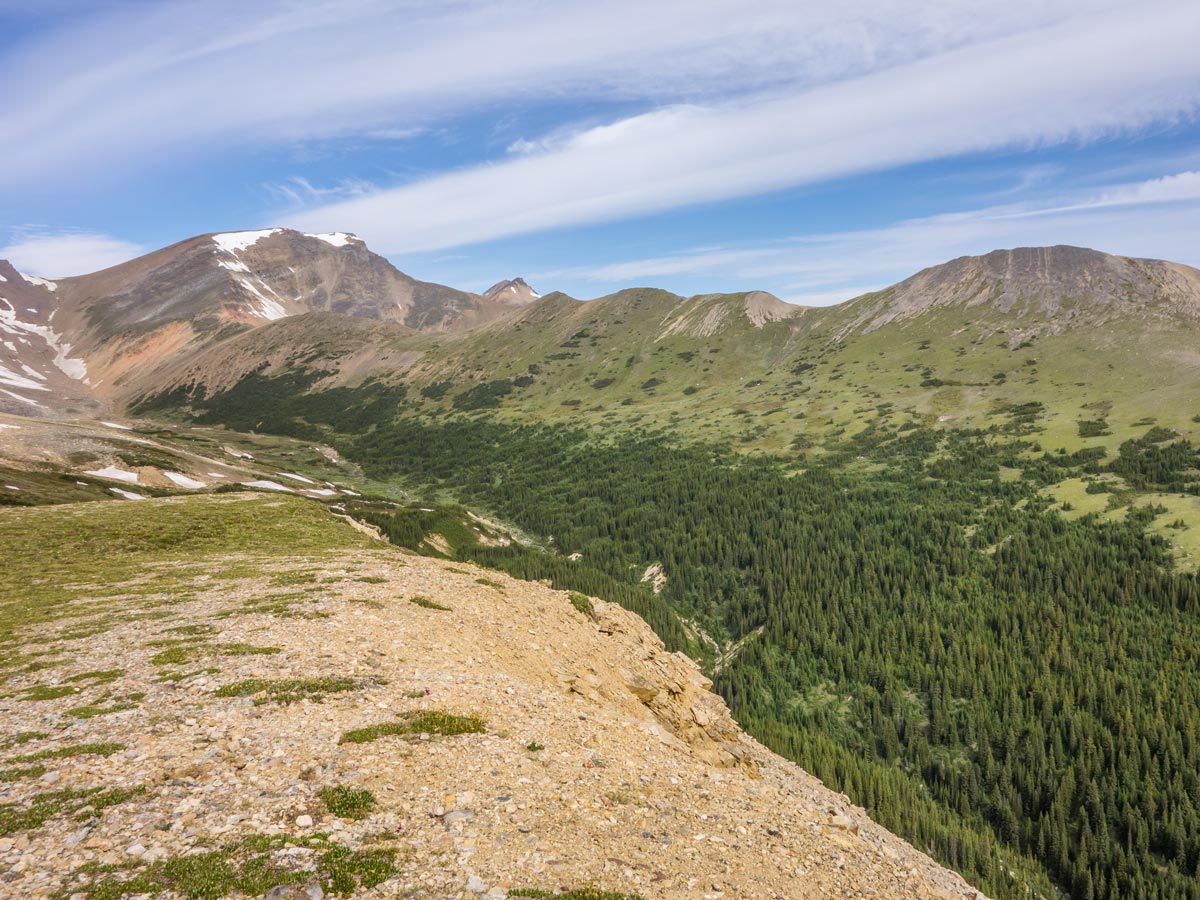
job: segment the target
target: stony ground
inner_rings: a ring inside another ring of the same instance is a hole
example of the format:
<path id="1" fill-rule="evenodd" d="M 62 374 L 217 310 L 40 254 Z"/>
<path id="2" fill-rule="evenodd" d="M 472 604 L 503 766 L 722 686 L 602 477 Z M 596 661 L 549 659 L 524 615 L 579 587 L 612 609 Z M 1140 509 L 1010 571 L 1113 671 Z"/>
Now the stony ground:
<path id="1" fill-rule="evenodd" d="M 21 650 L 0 694 L 0 897 L 240 896 L 519 897 L 522 890 L 593 887 L 650 898 L 975 897 L 965 883 L 878 826 L 841 796 L 741 734 L 692 662 L 667 652 L 641 620 L 617 606 L 583 598 L 460 564 L 419 557 L 376 544 L 329 517 L 331 533 L 345 534 L 344 546 L 298 555 L 158 553 L 132 573 L 68 585 L 70 616 L 26 615 L 14 630 Z M 168 503 L 173 514 L 205 504 L 235 511 L 268 503 L 285 510 L 303 501 L 235 497 L 144 501 L 145 511 Z M 27 529 L 42 510 L 0 511 L 0 520 Z"/>

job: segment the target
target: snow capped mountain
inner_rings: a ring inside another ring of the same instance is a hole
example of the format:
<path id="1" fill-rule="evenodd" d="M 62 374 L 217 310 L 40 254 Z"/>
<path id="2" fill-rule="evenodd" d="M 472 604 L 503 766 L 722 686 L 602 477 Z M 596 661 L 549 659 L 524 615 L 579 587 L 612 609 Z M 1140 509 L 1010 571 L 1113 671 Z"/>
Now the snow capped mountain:
<path id="1" fill-rule="evenodd" d="M 410 278 L 374 252 L 350 233 L 306 234 L 286 228 L 201 235 L 94 274 L 53 281 L 20 273 L 6 262 L 0 262 L 0 409 L 28 415 L 83 412 L 104 405 L 154 381 L 162 366 L 243 333 L 291 317 L 323 312 L 421 330 L 453 330 L 493 318 L 502 308 L 471 293 Z"/>

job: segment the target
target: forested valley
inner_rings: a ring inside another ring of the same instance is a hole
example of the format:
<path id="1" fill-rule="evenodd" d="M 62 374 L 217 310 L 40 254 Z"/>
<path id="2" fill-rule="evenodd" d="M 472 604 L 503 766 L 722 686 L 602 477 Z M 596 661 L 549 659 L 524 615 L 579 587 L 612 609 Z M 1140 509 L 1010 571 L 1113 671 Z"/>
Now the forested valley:
<path id="1" fill-rule="evenodd" d="M 719 689 L 746 730 L 866 807 L 879 822 L 956 869 L 997 899 L 1064 893 L 1073 898 L 1200 898 L 1200 584 L 1193 573 L 1174 570 L 1167 542 L 1144 528 L 1151 511 L 1133 502 L 1115 522 L 1092 515 L 1068 521 L 1040 489 L 1063 478 L 1104 466 L 1097 453 L 1046 453 L 1018 430 L 870 429 L 820 455 L 755 455 L 643 433 L 604 437 L 570 429 L 503 424 L 492 419 L 391 417 L 378 396 L 369 416 L 342 397 L 303 395 L 260 379 L 192 404 L 198 420 L 328 440 L 375 479 L 394 479 L 427 496 L 448 494 L 546 539 L 555 552 L 520 546 L 471 548 L 463 554 L 489 565 L 619 601 L 645 615 L 667 642 L 704 658 Z M 1106 469 L 1149 488 L 1194 491 L 1195 448 L 1153 430 L 1126 445 Z M 374 519 L 400 543 L 435 525 L 408 512 Z M 658 595 L 641 578 L 654 562 L 668 577 Z"/>

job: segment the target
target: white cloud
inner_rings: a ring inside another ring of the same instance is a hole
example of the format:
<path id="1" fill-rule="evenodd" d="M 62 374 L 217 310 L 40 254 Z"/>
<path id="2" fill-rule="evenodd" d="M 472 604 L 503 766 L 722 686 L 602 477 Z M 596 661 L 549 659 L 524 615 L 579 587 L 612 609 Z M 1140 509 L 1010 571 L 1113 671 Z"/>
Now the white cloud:
<path id="1" fill-rule="evenodd" d="M 896 222 L 880 228 L 807 235 L 740 248 L 704 248 L 661 257 L 531 273 L 530 278 L 538 283 L 570 278 L 609 290 L 615 284 L 643 284 L 665 276 L 715 276 L 742 281 L 742 289 L 759 288 L 773 291 L 787 301 L 809 305 L 827 305 L 888 286 L 924 268 L 958 256 L 982 254 L 998 248 L 1069 244 L 1125 255 L 1163 258 L 1200 266 L 1200 248 L 1194 239 L 1200 216 L 1200 193 L 1192 190 L 1191 171 L 1135 183 L 1109 186 L 1071 198 L 1051 198 L 1039 205 L 1008 204 Z"/>
<path id="2" fill-rule="evenodd" d="M 42 231 L 28 231 L 14 236 L 8 245 L 0 248 L 0 259 L 7 259 L 20 271 L 45 277 L 66 277 L 94 272 L 126 261 L 146 252 L 142 246 L 103 234 L 75 231 L 48 232 Z"/>
<path id="3" fill-rule="evenodd" d="M 390 253 L 433 250 L 546 229 L 633 216 L 965 153 L 1086 141 L 1196 114 L 1200 101 L 1200 59 L 1192 37 L 1200 31 L 1200 3 L 1165 2 L 1127 7 L 965 47 L 857 77 L 805 89 L 773 89 L 719 103 L 678 104 L 589 129 L 548 150 L 446 174 L 291 216 L 290 223 L 307 230 L 351 227 L 377 248 Z M 1130 47 L 1154 47 L 1154 53 L 1131 53 Z"/>
<path id="4" fill-rule="evenodd" d="M 1090 205 L 1095 207 L 1175 202 L 1200 199 L 1200 172 L 1188 171 L 1128 185 L 1123 185 L 1106 191 Z"/>
<path id="5" fill-rule="evenodd" d="M 686 101 L 704 102 L 774 88 L 799 89 L 882 70 L 917 59 L 1067 20 L 1083 21 L 1132 0 L 988 0 L 967 4 L 957 0 L 843 0 L 835 5 L 788 0 L 592 0 L 587 3 L 547 3 L 542 0 L 308 0 L 177 0 L 93 7 L 50 35 L 16 44 L 0 61 L 0 84 L 5 126 L 0 138 L 1 181 L 13 185 L 76 171 L 84 176 L 161 155 L 284 143 L 304 138 L 410 133 L 430 122 L 502 102 L 617 100 L 642 102 L 649 108 Z M 1119 56 L 1155 57 L 1128 51 L 1132 40 Z M 1159 14 L 1148 7 L 1140 15 L 1149 20 Z"/>

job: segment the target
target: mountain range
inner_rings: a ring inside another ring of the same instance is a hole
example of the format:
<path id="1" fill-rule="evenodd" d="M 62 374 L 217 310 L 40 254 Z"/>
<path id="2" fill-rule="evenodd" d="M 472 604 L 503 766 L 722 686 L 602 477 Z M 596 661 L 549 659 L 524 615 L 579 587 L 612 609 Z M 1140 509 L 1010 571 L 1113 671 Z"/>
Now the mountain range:
<path id="1" fill-rule="evenodd" d="M 330 515 L 447 567 L 398 566 L 418 608 L 441 612 L 461 562 L 570 590 L 568 607 L 607 630 L 594 599 L 619 602 L 705 670 L 739 726 L 863 806 L 876 820 L 996 898 L 1200 898 L 1200 679 L 1195 678 L 1200 600 L 1200 402 L 1200 270 L 1065 246 L 1003 250 L 932 266 L 893 286 L 828 307 L 795 307 L 764 291 L 688 296 L 642 287 L 584 301 L 508 278 L 480 294 L 415 280 L 349 235 L 270 230 L 201 235 L 93 275 L 49 280 L 0 264 L 0 500 L 6 506 L 67 505 L 66 519 L 9 509 L 7 542 L 26 549 L 0 620 L 24 700 L 59 700 L 83 690 L 29 649 L 56 593 L 29 574 L 47 560 L 147 560 L 172 569 L 193 564 L 192 540 L 226 559 L 259 534 L 242 519 L 271 519 L 280 533 L 323 534 Z M 326 582 L 294 592 L 285 571 L 263 584 L 250 557 L 237 591 L 255 598 L 246 616 L 325 616 L 290 605 Z M 812 859 L 847 861 L 844 805 L 816 792 Z M 136 678 L 49 718 L 134 709 L 153 670 L 141 664 Z M 912 885 L 888 862 L 899 895 L 970 896 L 953 877 Z M 177 646 L 170 630 L 156 637 L 154 660 L 190 661 L 221 649 Z M 556 683 L 587 701 L 625 692 L 579 673 Z M 846 890 L 881 894 L 855 840 Z M 570 870 L 574 879 L 618 871 L 629 885 L 646 880 L 618 858 Z M 571 787 L 545 797 L 623 806 L 633 780 L 598 798 Z M 175 863 L 140 861 L 134 884 L 169 885 Z M 673 708 L 667 730 L 711 724 L 706 699 L 693 711 Z M 809 865 L 785 861 L 769 871 L 773 895 L 789 896 L 788 879 Z M 566 649 L 536 647 L 539 664 L 559 674 L 573 667 Z M 469 864 L 476 833 L 457 818 L 453 843 Z M 745 882 L 705 868 L 711 896 Z M 115 600 L 114 619 L 93 623 L 100 635 L 131 622 Z M 11 770 L 28 807 L 34 768 Z M 651 856 L 651 828 L 621 847 Z M 318 626 L 304 624 L 288 635 L 307 651 Z M 518 858 L 502 847 L 493 857 L 495 879 Z M 681 896 L 695 888 L 678 863 L 670 876 Z M 730 838 L 747 878 L 756 878 L 740 838 Z M 106 522 L 96 541 L 77 528 L 74 520 Z M 479 622 L 500 621 L 482 593 Z M 23 809 L 0 801 L 0 826 Z M 89 580 L 67 592 L 91 604 Z M 270 548 L 291 562 L 291 536 Z M 299 776 L 334 781 L 334 766 Z M 273 725 L 294 730 L 300 717 L 276 716 Z M 447 887 L 462 874 L 443 859 Z M 485 666 L 478 685 L 504 681 Z M 683 801 L 675 784 L 657 804 Z M 285 655 L 279 683 L 296 681 Z M 206 495 L 248 493 L 244 504 Z"/>
<path id="2" fill-rule="evenodd" d="M 790 444 L 798 418 L 815 443 L 878 420 L 988 424 L 998 409 L 1036 400 L 1045 406 L 1042 425 L 1055 442 L 1072 442 L 1075 421 L 1102 409 L 1118 428 L 1146 417 L 1147 397 L 1180 429 L 1191 430 L 1189 395 L 1200 369 L 1192 338 L 1200 320 L 1200 271 L 1177 263 L 1121 257 L 1073 247 L 1020 248 L 961 258 L 922 271 L 892 287 L 828 307 L 798 307 L 762 291 L 684 297 L 654 289 L 632 289 L 584 302 L 556 292 L 541 296 L 520 278 L 499 282 L 481 295 L 417 280 L 400 272 L 351 234 L 308 235 L 285 229 L 198 236 L 96 274 L 53 280 L 24 275 L 0 261 L 0 409 L 28 415 L 108 415 L 181 389 L 197 399 L 232 387 L 247 376 L 301 375 L 314 391 L 372 381 L 408 386 L 407 402 L 429 410 L 486 406 L 498 412 L 555 421 L 650 425 L 772 449 Z"/>

